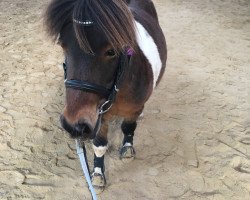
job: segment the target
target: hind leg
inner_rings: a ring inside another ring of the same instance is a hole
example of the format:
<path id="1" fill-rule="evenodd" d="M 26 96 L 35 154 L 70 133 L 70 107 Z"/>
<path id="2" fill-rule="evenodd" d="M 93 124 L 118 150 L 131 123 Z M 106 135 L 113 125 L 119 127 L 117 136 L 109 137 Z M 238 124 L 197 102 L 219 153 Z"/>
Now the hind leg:
<path id="1" fill-rule="evenodd" d="M 120 159 L 122 159 L 124 161 L 129 161 L 134 159 L 135 157 L 135 151 L 133 147 L 133 139 L 135 130 L 137 126 L 137 122 L 136 122 L 138 118 L 142 112 L 143 109 L 141 109 L 141 110 L 137 112 L 129 119 L 125 119 L 122 124 L 121 127 L 122 131 L 124 136 L 121 149 L 120 150 Z"/>
<path id="2" fill-rule="evenodd" d="M 123 121 L 121 128 L 124 135 L 124 136 L 121 149 L 120 150 L 120 159 L 122 159 L 124 161 L 129 161 L 134 159 L 135 157 L 135 151 L 133 147 L 133 142 L 134 132 L 136 128 L 137 124 L 136 121 Z"/>

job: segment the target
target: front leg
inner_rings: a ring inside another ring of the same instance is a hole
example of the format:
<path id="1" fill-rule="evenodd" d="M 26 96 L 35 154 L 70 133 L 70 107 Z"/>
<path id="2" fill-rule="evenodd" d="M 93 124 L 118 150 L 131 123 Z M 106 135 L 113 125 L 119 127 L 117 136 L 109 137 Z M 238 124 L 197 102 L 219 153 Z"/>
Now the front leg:
<path id="1" fill-rule="evenodd" d="M 107 142 L 108 144 L 107 137 L 108 125 L 104 123 L 105 124 L 102 124 L 100 131 L 97 135 L 93 141 L 94 157 L 94 167 L 91 179 L 92 179 L 92 183 L 97 193 L 99 193 L 103 191 L 105 187 L 106 183 L 105 174 L 104 175 L 105 170 L 104 159 L 104 154 L 106 153 L 107 147 Z"/>

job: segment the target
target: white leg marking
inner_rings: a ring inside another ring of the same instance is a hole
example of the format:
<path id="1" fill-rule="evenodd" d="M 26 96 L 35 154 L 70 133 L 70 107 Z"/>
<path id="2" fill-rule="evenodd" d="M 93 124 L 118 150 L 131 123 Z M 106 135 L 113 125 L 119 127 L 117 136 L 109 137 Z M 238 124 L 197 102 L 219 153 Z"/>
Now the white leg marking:
<path id="1" fill-rule="evenodd" d="M 107 149 L 107 146 L 102 146 L 96 147 L 94 144 L 93 146 L 94 152 L 97 157 L 102 157 L 105 153 Z"/>
<path id="2" fill-rule="evenodd" d="M 162 61 L 161 61 L 158 49 L 153 39 L 149 34 L 147 31 L 139 22 L 135 21 L 136 29 L 136 36 L 138 44 L 143 53 L 148 60 L 151 65 L 151 66 L 153 73 L 153 88 L 155 88 L 157 80 L 158 80 L 162 66 Z"/>
<path id="3" fill-rule="evenodd" d="M 144 113 L 142 112 L 139 116 L 139 118 L 143 118 L 144 117 Z"/>
<path id="4" fill-rule="evenodd" d="M 59 44 L 60 34 L 61 33 L 59 33 L 56 39 L 55 44 Z"/>
<path id="5" fill-rule="evenodd" d="M 128 142 L 127 142 L 122 146 L 125 147 L 132 146 L 132 144 Z"/>
<path id="6" fill-rule="evenodd" d="M 103 174 L 101 168 L 97 167 L 94 168 L 94 173 Z"/>

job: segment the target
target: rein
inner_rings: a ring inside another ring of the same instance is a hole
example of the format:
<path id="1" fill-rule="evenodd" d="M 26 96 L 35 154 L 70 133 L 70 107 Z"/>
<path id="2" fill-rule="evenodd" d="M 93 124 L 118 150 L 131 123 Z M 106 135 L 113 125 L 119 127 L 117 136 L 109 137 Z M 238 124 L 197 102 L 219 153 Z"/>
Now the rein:
<path id="1" fill-rule="evenodd" d="M 67 66 L 66 61 L 63 65 L 65 82 L 65 87 L 83 91 L 97 94 L 105 98 L 106 100 L 99 108 L 98 118 L 94 131 L 96 134 L 99 131 L 101 124 L 103 114 L 104 114 L 109 111 L 115 101 L 117 93 L 119 92 L 119 89 L 124 72 L 125 68 L 129 63 L 130 59 L 133 54 L 133 50 L 134 49 L 131 48 L 127 49 L 126 54 L 124 52 L 120 53 L 118 65 L 116 72 L 116 77 L 115 77 L 113 86 L 111 89 L 107 89 L 106 87 L 85 81 L 72 79 L 71 80 L 67 80 Z M 76 139 L 76 143 L 77 153 L 78 154 L 83 171 L 85 177 L 89 187 L 92 197 L 93 200 L 97 200 L 96 194 L 91 181 L 89 168 L 88 166 L 88 162 L 86 154 L 86 149 L 84 143 L 81 144 L 81 141 L 78 139 Z"/>

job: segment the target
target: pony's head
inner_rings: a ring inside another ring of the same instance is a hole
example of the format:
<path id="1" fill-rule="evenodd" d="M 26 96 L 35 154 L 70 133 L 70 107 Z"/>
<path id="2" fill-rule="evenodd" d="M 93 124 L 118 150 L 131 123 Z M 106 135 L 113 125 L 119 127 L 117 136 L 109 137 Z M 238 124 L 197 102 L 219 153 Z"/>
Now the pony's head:
<path id="1" fill-rule="evenodd" d="M 45 14 L 45 22 L 49 35 L 60 44 L 63 49 L 65 55 L 67 67 L 67 79 L 70 80 L 72 79 L 96 84 L 107 88 L 111 88 L 114 82 L 117 67 L 119 60 L 119 56 L 125 46 L 136 47 L 135 34 L 133 18 L 125 0 L 53 0 L 48 7 Z M 95 136 L 93 131 L 98 119 L 98 108 L 106 99 L 101 95 L 72 88 L 66 88 L 66 103 L 61 118 L 62 126 L 70 133 L 72 137 L 92 138 Z"/>

